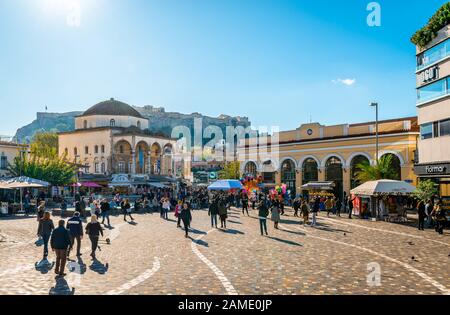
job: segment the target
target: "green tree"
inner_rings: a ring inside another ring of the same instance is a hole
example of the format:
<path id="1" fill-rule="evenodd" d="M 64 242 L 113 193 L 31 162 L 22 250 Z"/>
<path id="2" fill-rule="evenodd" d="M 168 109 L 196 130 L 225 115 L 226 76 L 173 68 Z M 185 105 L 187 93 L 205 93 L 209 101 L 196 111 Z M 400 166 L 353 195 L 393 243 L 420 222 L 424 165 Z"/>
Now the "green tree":
<path id="1" fill-rule="evenodd" d="M 30 144 L 30 150 L 31 154 L 37 157 L 51 158 L 56 158 L 58 155 L 58 137 L 57 133 L 47 132 L 36 133 Z"/>
<path id="2" fill-rule="evenodd" d="M 240 179 L 240 162 L 236 161 L 232 162 L 229 162 L 225 164 L 224 169 L 219 172 L 219 179 Z"/>
<path id="3" fill-rule="evenodd" d="M 438 190 L 436 189 L 435 184 L 433 181 L 429 180 L 423 180 L 425 181 L 420 181 L 416 188 L 416 191 L 414 192 L 414 196 L 418 199 L 424 202 L 430 200 L 433 196 L 438 194 Z"/>
<path id="4" fill-rule="evenodd" d="M 372 165 L 367 161 L 356 165 L 357 170 L 355 173 L 356 180 L 362 183 L 369 181 L 384 179 L 391 179 L 395 180 L 398 179 L 396 171 L 392 168 L 393 160 L 393 155 L 386 155 L 381 157 L 376 165 Z"/>
<path id="5" fill-rule="evenodd" d="M 54 186 L 65 186 L 74 182 L 75 178 L 75 174 L 77 167 L 73 164 L 69 163 L 65 158 L 56 156 L 52 157 L 46 157 L 29 154 L 30 155 L 19 156 L 15 158 L 13 164 L 9 165 L 9 170 L 13 176 L 25 176 L 45 181 Z"/>

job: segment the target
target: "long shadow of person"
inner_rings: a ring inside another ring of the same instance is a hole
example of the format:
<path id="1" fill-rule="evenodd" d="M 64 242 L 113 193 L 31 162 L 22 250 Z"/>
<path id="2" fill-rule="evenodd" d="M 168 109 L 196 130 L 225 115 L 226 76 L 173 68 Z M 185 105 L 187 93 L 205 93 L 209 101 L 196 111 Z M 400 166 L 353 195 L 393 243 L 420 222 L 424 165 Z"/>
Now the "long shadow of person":
<path id="1" fill-rule="evenodd" d="M 138 225 L 138 223 L 134 221 L 128 221 L 127 223 L 134 226 Z"/>
<path id="2" fill-rule="evenodd" d="M 218 230 L 224 233 L 237 235 L 237 234 L 242 235 L 246 234 L 245 233 L 238 230 L 233 229 L 229 229 L 223 230 L 225 229 L 220 229 Z"/>
<path id="3" fill-rule="evenodd" d="M 195 240 L 191 238 L 194 243 L 201 246 L 207 247 L 209 246 L 207 242 L 202 240 Z"/>
<path id="4" fill-rule="evenodd" d="M 89 266 L 90 270 L 91 270 L 101 275 L 105 275 L 109 268 L 109 264 L 108 263 L 104 264 L 97 259 L 94 259 L 91 265 Z"/>
<path id="5" fill-rule="evenodd" d="M 56 283 L 55 286 L 50 289 L 49 294 L 50 295 L 74 295 L 75 293 L 75 288 L 70 288 L 66 280 L 62 277 L 59 277 L 59 276 L 54 279 L 56 279 Z"/>
<path id="6" fill-rule="evenodd" d="M 195 234 L 199 234 L 204 235 L 208 234 L 206 232 L 191 228 L 190 228 L 189 232 Z"/>
<path id="7" fill-rule="evenodd" d="M 276 241 L 284 243 L 289 245 L 298 246 L 304 246 L 300 244 L 299 243 L 288 240 L 283 239 L 276 237 L 269 236 L 268 238 Z"/>
<path id="8" fill-rule="evenodd" d="M 52 270 L 55 264 L 55 262 L 51 262 L 51 263 L 46 259 L 44 259 L 39 262 L 36 262 L 35 265 L 35 270 L 40 272 L 42 274 L 46 274 L 51 270 Z"/>

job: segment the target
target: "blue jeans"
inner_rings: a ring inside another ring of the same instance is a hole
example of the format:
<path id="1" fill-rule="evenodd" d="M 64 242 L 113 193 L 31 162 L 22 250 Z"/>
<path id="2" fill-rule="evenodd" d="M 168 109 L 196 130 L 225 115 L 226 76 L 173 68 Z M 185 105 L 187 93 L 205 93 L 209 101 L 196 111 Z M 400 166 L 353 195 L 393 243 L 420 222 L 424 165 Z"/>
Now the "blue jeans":
<path id="1" fill-rule="evenodd" d="M 45 259 L 48 255 L 48 245 L 50 238 L 51 235 L 50 234 L 46 235 L 48 234 L 41 236 L 43 240 L 44 244 L 44 251 L 43 255 Z"/>
<path id="2" fill-rule="evenodd" d="M 102 212 L 102 225 L 104 222 L 106 218 L 108 225 L 109 227 L 110 225 L 110 223 L 109 212 Z"/>
<path id="3" fill-rule="evenodd" d="M 214 226 L 212 227 L 217 226 L 217 215 L 213 214 L 215 215 L 211 214 L 211 225 Z"/>
<path id="4" fill-rule="evenodd" d="M 259 219 L 260 227 L 261 235 L 265 234 L 264 233 L 264 231 L 267 235 L 267 226 L 266 221 L 268 220 L 264 219 Z"/>

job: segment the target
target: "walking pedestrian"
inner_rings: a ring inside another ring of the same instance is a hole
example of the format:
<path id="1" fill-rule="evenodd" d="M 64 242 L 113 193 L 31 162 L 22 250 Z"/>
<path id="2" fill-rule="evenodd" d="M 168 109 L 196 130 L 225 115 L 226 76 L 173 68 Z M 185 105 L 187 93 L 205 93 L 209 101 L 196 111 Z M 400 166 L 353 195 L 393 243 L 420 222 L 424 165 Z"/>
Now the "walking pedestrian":
<path id="1" fill-rule="evenodd" d="M 127 221 L 126 216 L 128 215 L 133 222 L 134 220 L 134 219 L 131 214 L 131 206 L 129 200 L 127 198 L 123 200 L 121 204 L 121 208 L 124 216 L 124 221 Z"/>
<path id="2" fill-rule="evenodd" d="M 70 241 L 70 246 L 67 254 L 67 258 L 69 258 L 74 245 L 75 239 L 77 243 L 77 252 L 76 256 L 81 256 L 81 241 L 83 237 L 83 223 L 81 219 L 80 218 L 80 214 L 79 212 L 75 212 L 73 217 L 68 220 L 67 225 L 69 231 Z"/>
<path id="3" fill-rule="evenodd" d="M 442 206 L 442 202 L 440 201 L 438 201 L 433 211 L 436 223 L 436 232 L 437 232 L 442 235 L 443 233 L 444 228 L 446 224 L 447 219 L 446 218 L 446 211 Z"/>
<path id="4" fill-rule="evenodd" d="M 228 215 L 227 207 L 226 205 L 226 201 L 224 198 L 220 198 L 219 200 L 218 207 L 219 215 L 221 223 L 221 228 L 227 229 L 226 228 L 226 222 Z"/>
<path id="5" fill-rule="evenodd" d="M 328 197 L 325 202 L 325 208 L 327 213 L 327 217 L 329 217 L 330 212 L 332 212 L 333 206 L 332 198 L 330 197 Z"/>
<path id="6" fill-rule="evenodd" d="M 341 200 L 338 198 L 337 197 L 335 204 L 336 211 L 336 215 L 339 217 L 341 216 L 341 212 L 342 204 Z"/>
<path id="7" fill-rule="evenodd" d="M 168 214 L 171 208 L 171 204 L 169 199 L 168 198 L 164 198 L 162 203 L 162 207 L 163 217 L 164 219 L 168 220 Z"/>
<path id="8" fill-rule="evenodd" d="M 258 214 L 260 226 L 261 235 L 263 236 L 265 231 L 265 234 L 268 235 L 267 226 L 267 218 L 269 214 L 269 212 L 266 201 L 263 199 L 259 201 L 258 208 Z"/>
<path id="9" fill-rule="evenodd" d="M 177 219 L 177 228 L 180 228 L 181 226 L 181 218 L 180 214 L 182 210 L 183 204 L 183 203 L 180 199 L 175 207 L 175 212 L 174 214 Z"/>
<path id="10" fill-rule="evenodd" d="M 37 219 L 38 221 L 42 219 L 44 217 L 45 209 L 45 201 L 40 201 L 39 205 L 37 209 Z"/>
<path id="11" fill-rule="evenodd" d="M 102 220 L 102 224 L 105 225 L 105 218 L 107 221 L 108 227 L 111 227 L 109 213 L 110 215 L 110 210 L 111 208 L 109 202 L 108 203 L 107 199 L 103 199 L 100 205 Z"/>
<path id="12" fill-rule="evenodd" d="M 85 231 L 86 229 L 86 234 L 88 235 L 91 242 L 91 255 L 92 259 L 96 260 L 96 250 L 98 247 L 98 243 L 100 235 L 103 237 L 103 229 L 97 219 L 97 215 L 92 215 L 90 221 L 86 226 Z"/>
<path id="13" fill-rule="evenodd" d="M 294 213 L 294 217 L 298 217 L 298 213 L 301 206 L 301 204 L 299 198 L 296 198 L 293 203 Z"/>
<path id="14" fill-rule="evenodd" d="M 354 197 L 352 200 L 351 196 L 348 196 L 348 201 L 349 215 L 349 219 L 352 219 L 352 215 L 354 204 L 353 206 L 353 202 L 355 199 Z"/>
<path id="15" fill-rule="evenodd" d="M 53 232 L 51 238 L 51 249 L 55 252 L 56 256 L 55 273 L 62 277 L 66 275 L 64 272 L 67 259 L 68 248 L 70 247 L 71 243 L 70 239 L 69 232 L 65 227 L 65 221 L 61 219 L 58 223 L 58 227 Z"/>
<path id="16" fill-rule="evenodd" d="M 248 197 L 247 193 L 244 193 L 242 199 L 242 214 L 244 215 L 246 211 L 247 215 L 248 216 L 249 216 L 248 207 L 249 200 Z"/>
<path id="17" fill-rule="evenodd" d="M 309 222 L 309 210 L 307 202 L 304 199 L 301 203 L 301 207 L 300 208 L 302 216 L 304 221 L 304 225 L 306 226 Z"/>
<path id="18" fill-rule="evenodd" d="M 426 216 L 426 214 L 425 205 L 423 201 L 419 201 L 418 206 L 417 204 L 418 216 L 418 230 L 424 230 L 424 224 Z"/>
<path id="19" fill-rule="evenodd" d="M 279 200 L 274 200 L 272 205 L 271 208 L 271 218 L 274 223 L 274 228 L 277 229 L 278 229 L 278 225 L 280 220 L 280 215 L 281 209 Z"/>
<path id="20" fill-rule="evenodd" d="M 46 212 L 42 215 L 44 216 L 39 220 L 38 231 L 37 235 L 42 238 L 44 247 L 43 254 L 43 260 L 46 260 L 48 256 L 48 244 L 52 233 L 54 229 L 54 224 L 51 218 L 51 216 L 50 212 Z"/>
<path id="21" fill-rule="evenodd" d="M 208 214 L 211 218 L 211 226 L 217 228 L 217 216 L 219 213 L 218 204 L 218 200 L 215 198 L 214 198 L 211 203 L 209 207 Z"/>
<path id="22" fill-rule="evenodd" d="M 431 200 L 428 200 L 425 205 L 425 210 L 427 217 L 427 226 L 429 229 L 432 225 L 432 214 L 433 206 Z"/>
<path id="23" fill-rule="evenodd" d="M 318 211 L 319 213 L 320 207 L 320 199 L 318 198 L 316 198 L 314 202 L 313 207 L 311 213 L 312 211 L 312 221 L 311 226 L 316 226 L 317 222 L 316 219 Z"/>
<path id="24" fill-rule="evenodd" d="M 182 209 L 180 213 L 181 220 L 182 220 L 185 231 L 185 235 L 186 239 L 188 237 L 188 233 L 192 219 L 191 209 L 190 208 L 187 203 L 184 203 Z"/>

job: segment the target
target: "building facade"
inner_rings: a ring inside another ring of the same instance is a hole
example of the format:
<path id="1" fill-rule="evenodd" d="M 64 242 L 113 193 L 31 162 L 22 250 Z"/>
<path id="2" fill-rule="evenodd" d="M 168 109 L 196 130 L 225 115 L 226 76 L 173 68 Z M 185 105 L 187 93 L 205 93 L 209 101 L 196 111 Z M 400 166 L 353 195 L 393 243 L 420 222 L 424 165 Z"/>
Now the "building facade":
<path id="1" fill-rule="evenodd" d="M 153 135 L 149 132 L 149 121 L 130 105 L 111 99 L 93 106 L 75 119 L 75 131 L 59 133 L 59 154 L 66 156 L 69 161 L 73 161 L 80 165 L 81 177 L 86 174 L 95 175 L 111 176 L 115 174 L 125 174 L 138 177 L 153 175 L 159 176 L 182 177 L 189 176 L 190 166 L 184 165 L 185 161 L 178 161 L 174 158 L 176 154 L 177 140 Z"/>
<path id="2" fill-rule="evenodd" d="M 439 31 L 437 37 L 430 42 L 426 47 L 416 47 L 417 61 L 416 75 L 418 120 L 421 133 L 418 146 L 418 160 L 415 169 L 416 174 L 422 179 L 432 179 L 439 186 L 440 196 L 445 198 L 450 207 L 450 26 L 448 25 Z"/>
<path id="3" fill-rule="evenodd" d="M 24 145 L 16 144 L 12 142 L 0 141 L 0 178 L 3 178 L 11 176 L 10 172 L 8 171 L 9 165 L 14 163 L 14 159 L 22 152 L 28 152 L 28 147 Z"/>
<path id="4" fill-rule="evenodd" d="M 336 195 L 342 197 L 344 193 L 349 194 L 350 190 L 359 185 L 355 178 L 356 166 L 364 161 L 374 164 L 376 160 L 376 131 L 375 122 L 369 122 L 358 124 L 347 124 L 332 126 L 324 126 L 318 123 L 304 124 L 295 130 L 279 132 L 271 136 L 267 141 L 267 145 L 256 138 L 252 138 L 247 140 L 239 146 L 238 153 L 241 164 L 241 174 L 246 175 L 262 176 L 265 184 L 286 184 L 291 193 L 299 194 L 303 193 L 301 186 L 310 182 L 319 181 L 327 181 L 334 182 Z M 392 155 L 394 168 L 398 179 L 416 184 L 416 177 L 414 173 L 414 159 L 419 131 L 416 117 L 379 121 L 379 157 L 386 155 Z"/>

